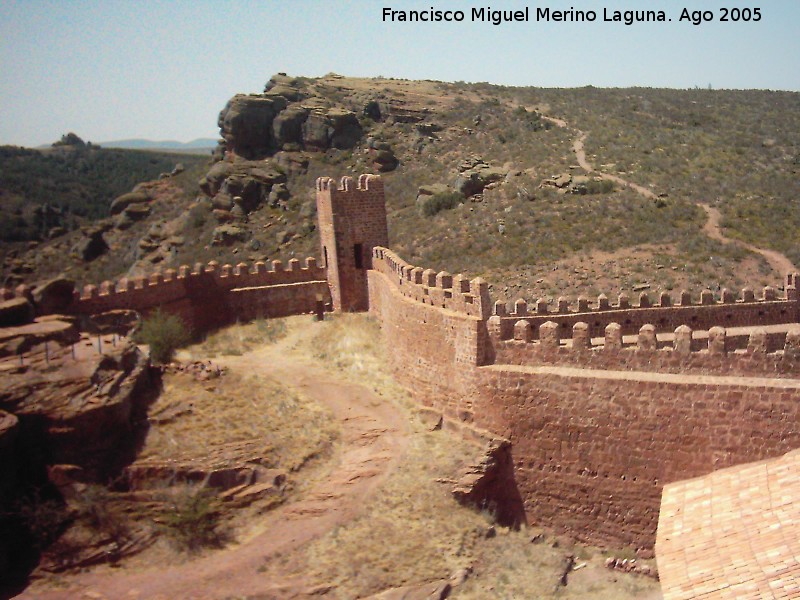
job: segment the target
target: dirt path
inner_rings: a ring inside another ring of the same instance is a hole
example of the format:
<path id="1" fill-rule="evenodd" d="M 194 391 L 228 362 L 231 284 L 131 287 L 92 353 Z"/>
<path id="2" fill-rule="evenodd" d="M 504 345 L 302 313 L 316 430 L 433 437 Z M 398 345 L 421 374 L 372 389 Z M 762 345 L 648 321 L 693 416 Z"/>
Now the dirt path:
<path id="1" fill-rule="evenodd" d="M 46 583 L 34 583 L 19 598 L 56 599 L 92 598 L 96 599 L 170 599 L 181 598 L 204 599 L 239 597 L 259 594 L 268 597 L 288 598 L 313 594 L 307 583 L 289 579 L 282 581 L 259 574 L 259 568 L 272 558 L 298 547 L 356 516 L 363 503 L 392 470 L 407 444 L 406 420 L 396 408 L 364 387 L 338 379 L 310 363 L 286 355 L 280 346 L 264 348 L 240 357 L 227 357 L 219 362 L 242 372 L 263 372 L 265 376 L 288 385 L 330 409 L 341 428 L 341 450 L 338 464 L 329 477 L 317 485 L 303 499 L 270 512 L 248 538 L 235 545 L 182 564 L 133 572 L 120 569 L 103 568 L 64 578 L 67 587 L 52 588 Z"/>
<path id="2" fill-rule="evenodd" d="M 584 143 L 587 136 L 585 132 L 577 130 L 577 136 L 573 143 L 573 150 L 576 156 L 578 163 L 582 169 L 588 173 L 594 173 L 603 179 L 614 182 L 624 187 L 628 187 L 647 198 L 652 199 L 656 199 L 657 195 L 650 190 L 644 187 L 626 180 L 618 176 L 595 170 L 593 166 L 587 161 L 584 147 Z"/>
<path id="3" fill-rule="evenodd" d="M 784 255 L 775 251 L 761 248 L 745 242 L 726 237 L 722 232 L 720 226 L 721 215 L 719 210 L 706 204 L 696 203 L 704 210 L 708 218 L 703 228 L 704 232 L 713 239 L 726 243 L 738 245 L 762 256 L 776 273 L 782 278 L 788 273 L 796 271 L 796 266 Z M 645 197 L 651 199 L 656 199 L 657 195 L 649 189 L 626 180 L 618 176 L 596 171 L 586 158 L 584 145 L 587 135 L 584 131 L 576 130 L 577 136 L 573 142 L 573 151 L 581 168 L 588 173 L 594 173 L 603 179 L 612 181 L 620 185 L 630 188 Z M 566 127 L 565 121 L 559 121 L 565 124 L 558 126 Z"/>
<path id="4" fill-rule="evenodd" d="M 705 233 L 713 239 L 726 243 L 736 244 L 762 256 L 768 262 L 772 269 L 778 273 L 783 277 L 789 273 L 797 270 L 794 264 L 784 255 L 778 252 L 757 247 L 753 245 L 739 240 L 728 238 L 722 233 L 720 225 L 721 215 L 717 208 L 705 204 L 699 203 L 699 205 L 705 212 L 708 218 L 703 228 Z"/>

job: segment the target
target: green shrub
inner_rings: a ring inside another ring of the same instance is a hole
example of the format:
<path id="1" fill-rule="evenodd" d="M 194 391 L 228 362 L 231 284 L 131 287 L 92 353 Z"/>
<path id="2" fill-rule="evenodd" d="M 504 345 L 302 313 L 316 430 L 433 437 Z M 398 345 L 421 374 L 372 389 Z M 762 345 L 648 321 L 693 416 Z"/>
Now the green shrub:
<path id="1" fill-rule="evenodd" d="M 214 504 L 214 498 L 210 493 L 204 490 L 194 490 L 189 488 L 175 495 L 170 503 L 167 512 L 163 518 L 163 522 L 166 534 L 183 550 L 194 552 L 204 547 L 221 545 L 224 541 L 224 536 L 218 531 L 219 514 Z"/>
<path id="2" fill-rule="evenodd" d="M 150 356 L 153 361 L 160 364 L 168 362 L 172 357 L 175 350 L 187 344 L 191 337 L 189 329 L 179 317 L 164 312 L 159 308 L 145 319 L 135 337 L 137 343 L 147 344 L 150 349 Z"/>
<path id="3" fill-rule="evenodd" d="M 421 213 L 425 216 L 432 216 L 444 210 L 448 210 L 454 208 L 463 202 L 464 198 L 459 192 L 443 192 L 437 194 L 421 197 L 419 205 Z"/>

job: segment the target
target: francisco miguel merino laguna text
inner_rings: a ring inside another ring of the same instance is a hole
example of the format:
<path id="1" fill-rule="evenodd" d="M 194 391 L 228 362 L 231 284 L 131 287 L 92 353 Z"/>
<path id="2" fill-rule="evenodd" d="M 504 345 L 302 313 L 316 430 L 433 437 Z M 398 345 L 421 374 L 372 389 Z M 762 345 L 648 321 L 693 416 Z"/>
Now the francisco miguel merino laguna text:
<path id="1" fill-rule="evenodd" d="M 466 20 L 468 13 L 471 22 L 487 22 L 497 26 L 507 22 L 529 22 L 531 14 L 530 7 L 517 10 L 494 10 L 490 7 L 473 8 L 467 13 L 462 10 L 439 10 L 432 6 L 428 9 L 418 10 L 398 10 L 387 7 L 382 7 L 382 21 L 387 22 L 461 22 Z M 602 8 L 602 21 L 621 23 L 628 25 L 641 22 L 662 22 L 671 21 L 663 10 L 610 10 Z M 572 7 L 568 10 L 552 10 L 548 7 L 536 7 L 533 16 L 537 22 L 594 22 L 598 20 L 598 13 L 594 10 L 577 10 Z M 728 9 L 722 8 L 719 21 L 760 21 L 760 9 Z M 712 20 L 715 14 L 711 11 L 691 11 L 683 7 L 679 21 L 688 21 L 695 25 Z M 738 11 L 735 16 L 732 11 Z"/>

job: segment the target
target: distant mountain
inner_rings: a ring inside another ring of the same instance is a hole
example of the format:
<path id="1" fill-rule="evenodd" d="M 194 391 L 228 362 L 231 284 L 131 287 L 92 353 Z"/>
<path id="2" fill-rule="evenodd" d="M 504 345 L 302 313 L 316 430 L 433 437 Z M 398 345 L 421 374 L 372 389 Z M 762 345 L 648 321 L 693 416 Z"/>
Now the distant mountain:
<path id="1" fill-rule="evenodd" d="M 158 141 L 143 139 L 128 139 L 103 142 L 99 143 L 101 147 L 112 148 L 149 150 L 167 150 L 190 153 L 210 153 L 216 146 L 218 140 L 211 138 L 199 138 L 188 142 L 181 142 L 172 140 Z"/>

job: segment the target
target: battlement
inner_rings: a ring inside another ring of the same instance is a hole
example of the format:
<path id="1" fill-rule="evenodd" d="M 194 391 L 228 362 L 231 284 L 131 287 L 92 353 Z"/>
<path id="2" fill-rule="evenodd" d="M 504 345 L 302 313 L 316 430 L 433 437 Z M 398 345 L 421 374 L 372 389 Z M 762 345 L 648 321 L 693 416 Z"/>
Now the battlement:
<path id="1" fill-rule="evenodd" d="M 514 324 L 513 339 L 500 339 L 500 317 L 493 316 L 488 320 L 489 334 L 494 344 L 496 362 L 500 364 L 525 365 L 529 364 L 566 365 L 607 370 L 616 370 L 705 374 L 758 375 L 776 377 L 797 377 L 800 372 L 800 324 L 748 328 L 731 328 L 713 327 L 707 331 L 695 330 L 686 325 L 679 326 L 673 332 L 657 333 L 654 324 L 644 324 L 635 335 L 624 335 L 620 323 L 612 322 L 606 326 L 603 337 L 590 337 L 588 323 L 580 321 L 572 325 L 570 338 L 564 339 L 561 334 L 562 327 L 554 321 L 547 321 L 538 326 L 538 335 L 534 336 L 533 326 L 529 321 L 519 320 Z"/>
<path id="2" fill-rule="evenodd" d="M 402 295 L 428 305 L 458 312 L 483 319 L 489 318 L 490 302 L 487 282 L 481 278 L 470 280 L 460 274 L 454 276 L 444 271 L 437 272 L 412 265 L 400 258 L 392 251 L 382 247 L 375 247 L 373 251 L 373 268 L 387 275 L 389 279 Z"/>
<path id="3" fill-rule="evenodd" d="M 326 177 L 319 177 L 316 182 L 316 188 L 317 192 L 327 192 L 334 196 L 342 196 L 335 192 L 347 192 L 360 191 L 365 192 L 369 191 L 376 192 L 383 192 L 383 182 L 379 175 L 365 174 L 361 174 L 358 178 L 356 187 L 353 187 L 353 177 L 345 176 L 340 179 L 338 187 L 333 186 L 334 178 Z"/>
<path id="4" fill-rule="evenodd" d="M 578 298 L 576 304 L 561 296 L 553 307 L 543 298 L 530 307 L 524 299 L 517 299 L 510 309 L 503 300 L 494 303 L 492 314 L 500 319 L 500 339 L 512 338 L 515 324 L 521 319 L 531 323 L 536 337 L 540 325 L 549 320 L 559 325 L 562 337 L 569 337 L 571 328 L 578 322 L 587 322 L 591 337 L 603 336 L 607 325 L 613 322 L 621 325 L 624 335 L 635 334 L 643 325 L 652 324 L 658 332 L 671 331 L 684 324 L 696 329 L 709 329 L 715 326 L 732 327 L 779 324 L 797 322 L 800 312 L 796 283 L 797 273 L 788 275 L 784 295 L 780 298 L 775 287 L 766 286 L 758 298 L 751 288 L 744 288 L 738 296 L 725 288 L 717 298 L 711 290 L 702 290 L 697 302 L 690 292 L 684 290 L 675 298 L 669 293 L 661 293 L 656 303 L 645 293 L 640 293 L 637 304 L 633 304 L 627 294 L 620 294 L 613 305 L 605 294 L 600 294 L 594 303 L 584 297 Z"/>

